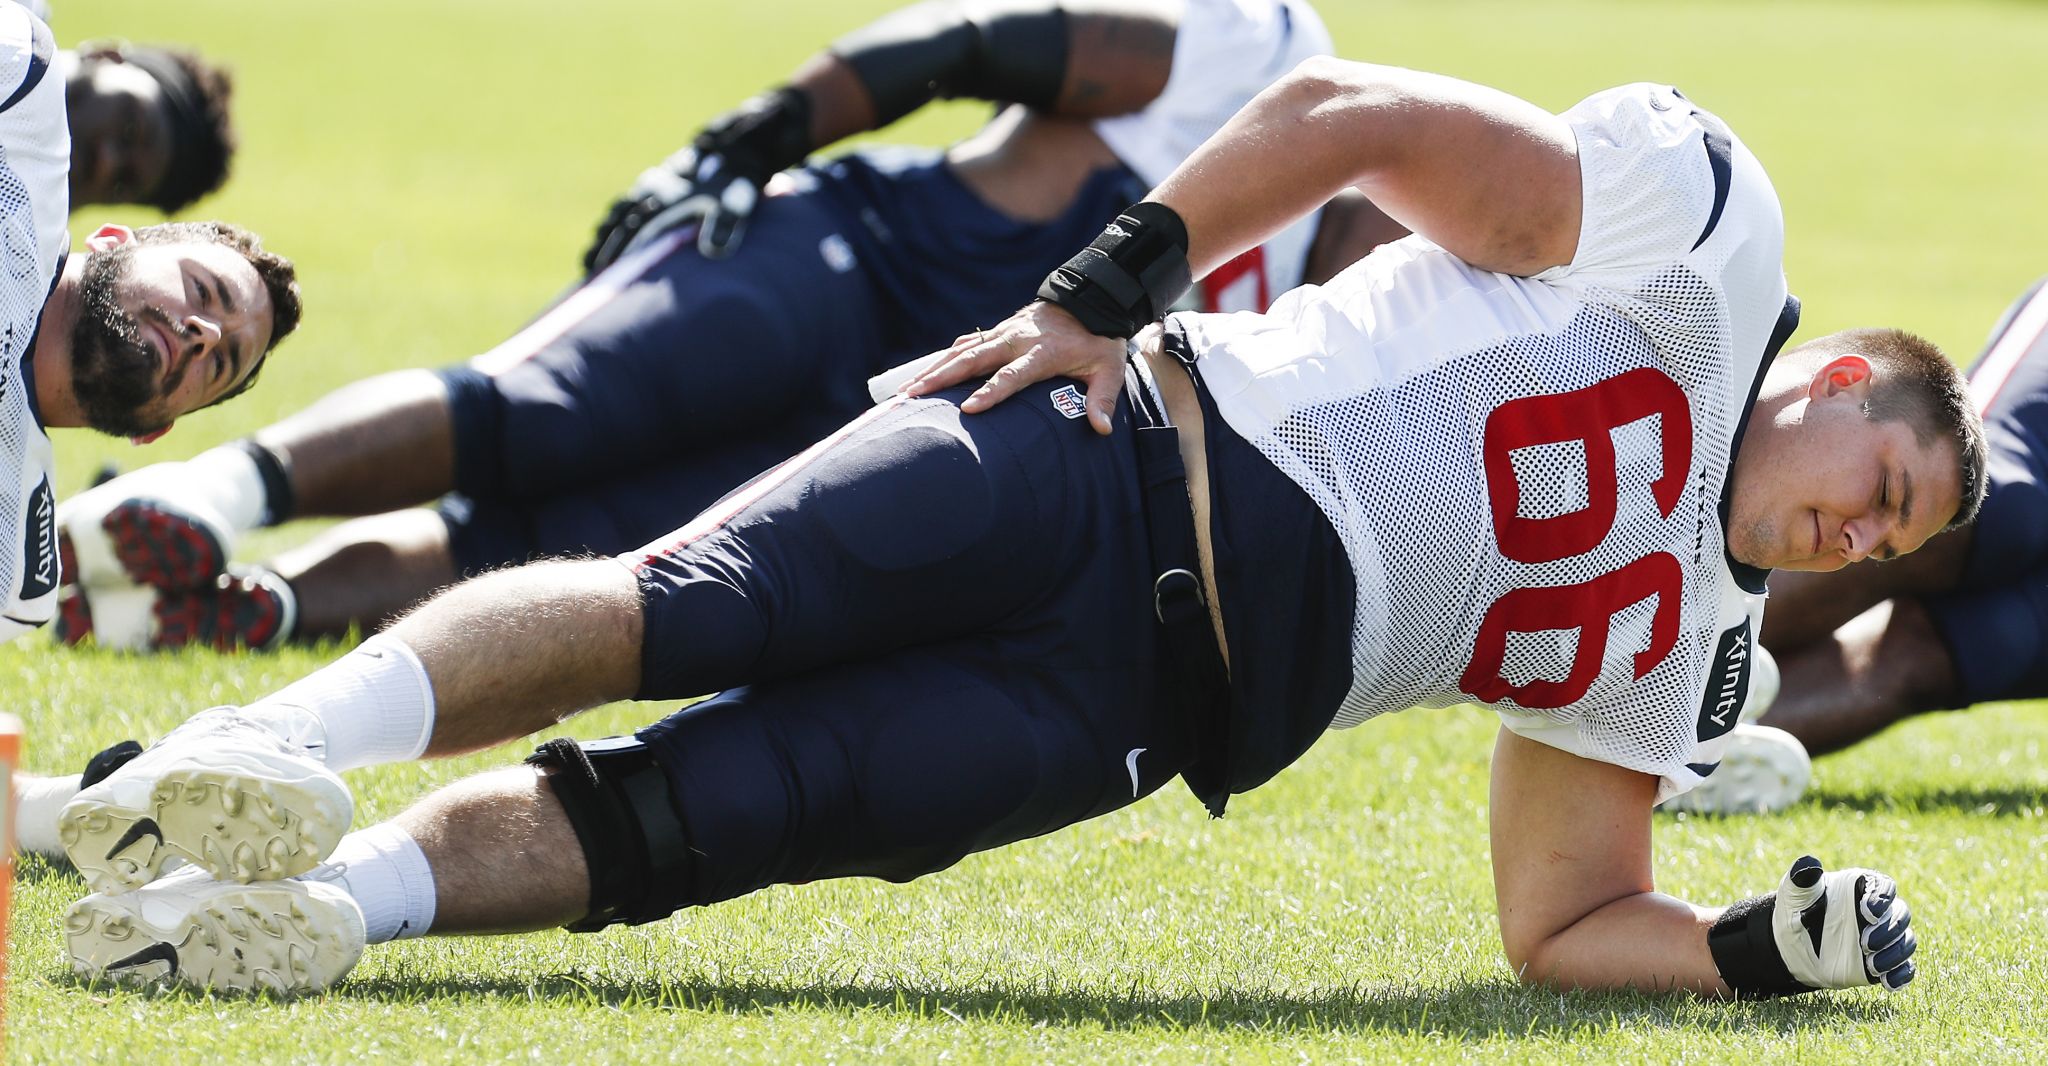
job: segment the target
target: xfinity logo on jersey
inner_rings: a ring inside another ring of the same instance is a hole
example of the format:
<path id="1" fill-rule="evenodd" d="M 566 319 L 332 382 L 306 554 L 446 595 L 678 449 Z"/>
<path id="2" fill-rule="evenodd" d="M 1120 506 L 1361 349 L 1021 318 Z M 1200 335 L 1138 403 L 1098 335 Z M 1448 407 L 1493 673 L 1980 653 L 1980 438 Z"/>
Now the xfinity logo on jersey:
<path id="1" fill-rule="evenodd" d="M 1703 700 L 1698 723 L 1697 740 L 1703 742 L 1725 735 L 1736 725 L 1750 688 L 1752 635 L 1750 622 L 1746 617 L 1741 624 L 1724 632 L 1721 636 L 1710 664 L 1709 682 Z"/>
<path id="2" fill-rule="evenodd" d="M 33 601 L 54 591 L 59 579 L 57 536 L 54 518 L 54 496 L 46 476 L 32 492 L 28 503 L 23 556 L 25 564 L 19 600 Z"/>

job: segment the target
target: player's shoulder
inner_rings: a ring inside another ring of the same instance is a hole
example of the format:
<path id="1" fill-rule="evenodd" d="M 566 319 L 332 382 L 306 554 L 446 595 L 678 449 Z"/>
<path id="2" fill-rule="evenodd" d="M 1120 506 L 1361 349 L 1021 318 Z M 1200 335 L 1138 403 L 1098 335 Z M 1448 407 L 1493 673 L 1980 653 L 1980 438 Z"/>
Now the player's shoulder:
<path id="1" fill-rule="evenodd" d="M 1319 15 L 1305 0 L 1187 0 L 1178 19 L 1175 55 L 1176 72 L 1190 85 L 1229 86 L 1233 78 L 1255 73 L 1262 78 L 1261 85 L 1311 56 L 1331 53 L 1335 45 Z"/>
<path id="2" fill-rule="evenodd" d="M 1668 84 L 1634 83 L 1595 93 L 1560 115 L 1573 135 L 1579 160 L 1584 199 L 1579 248 L 1573 264 L 1537 275 L 1544 282 L 1573 278 L 1628 290 L 1644 279 L 1661 276 L 1682 262 L 1691 264 L 1696 273 L 1777 273 L 1784 224 L 1776 194 L 1760 163 L 1722 119 Z"/>
<path id="3" fill-rule="evenodd" d="M 6 0 L 0 0 L 0 112 L 10 110 L 36 90 L 49 76 L 56 52 L 54 36 L 47 25 L 24 5 Z"/>

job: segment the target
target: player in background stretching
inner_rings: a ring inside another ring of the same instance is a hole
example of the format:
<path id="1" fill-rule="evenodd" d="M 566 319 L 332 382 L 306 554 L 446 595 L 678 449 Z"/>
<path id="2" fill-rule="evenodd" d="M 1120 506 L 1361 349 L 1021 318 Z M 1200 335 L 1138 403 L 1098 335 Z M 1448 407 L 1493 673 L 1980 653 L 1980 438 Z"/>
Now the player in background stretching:
<path id="1" fill-rule="evenodd" d="M 184 49 L 113 42 L 97 42 L 57 53 L 56 66 L 63 75 L 71 146 L 69 193 L 73 210 L 89 204 L 147 204 L 171 215 L 218 189 L 226 179 L 237 143 L 230 122 L 231 80 L 225 70 Z"/>
<path id="2" fill-rule="evenodd" d="M 8 281 L 0 287 L 0 316 L 6 319 L 5 353 L 0 353 L 0 538 L 0 641 L 46 623 L 56 615 L 60 569 L 49 427 L 82 426 L 143 441 L 162 435 L 181 414 L 220 401 L 248 387 L 269 349 L 295 327 L 300 309 L 291 263 L 263 250 L 253 235 L 219 223 L 166 224 L 135 231 L 107 225 L 89 239 L 87 254 L 68 256 L 65 82 L 52 75 L 57 53 L 49 29 L 24 7 L 0 3 L 0 156 L 0 212 L 10 217 L 21 239 L 7 241 Z"/>
<path id="3" fill-rule="evenodd" d="M 960 340 L 927 376 L 649 547 L 614 559 L 542 563 L 480 577 L 442 594 L 333 664 L 251 706 L 205 711 L 73 801 L 60 817 L 66 849 L 95 889 L 65 920 L 79 973 L 227 988 L 321 988 L 345 976 L 367 940 L 646 921 L 783 882 L 861 875 L 906 881 L 982 851 L 1121 808 L 1181 776 L 1212 812 L 1286 767 L 1327 730 L 1405 708 L 1488 702 L 1501 714 L 1490 813 L 1499 922 L 1511 967 L 1532 983 L 1760 996 L 1911 980 L 1909 916 L 1890 877 L 1799 859 L 1774 891 L 1724 908 L 1700 908 L 1653 890 L 1650 808 L 1709 775 L 1739 710 L 1769 567 L 1823 570 L 1906 553 L 1974 512 L 1983 494 L 1983 433 L 1956 369 L 1927 343 L 1892 329 L 1838 333 L 1778 354 L 1797 317 L 1782 276 L 1779 202 L 1760 164 L 1723 123 L 1669 87 L 1637 84 L 1595 94 L 1560 117 L 1470 82 L 1320 58 L 1287 75 L 1043 283 L 1040 302 Z M 1417 233 L 1261 313 L 1163 315 L 1198 278 L 1353 185 Z M 627 739 L 546 743 L 531 761 L 438 790 L 397 819 L 341 838 L 353 805 L 337 771 L 498 744 L 609 700 L 678 698 L 724 689 Z M 154 881 L 173 853 L 201 866 Z"/>
<path id="4" fill-rule="evenodd" d="M 252 233 L 219 222 L 100 228 L 73 257 L 66 226 L 73 191 L 96 198 L 151 198 L 168 212 L 219 183 L 231 143 L 224 123 L 225 77 L 201 94 L 207 122 L 150 114 L 150 102 L 173 111 L 183 106 L 156 96 L 102 53 L 66 54 L 30 8 L 0 3 L 0 171 L 6 176 L 0 206 L 24 238 L 6 243 L 8 283 L 0 285 L 0 314 L 8 324 L 0 365 L 0 638 L 9 641 L 55 617 L 61 572 L 52 474 L 55 458 L 47 430 L 77 426 L 144 441 L 157 437 L 181 414 L 224 400 L 249 386 L 267 353 L 299 324 L 299 287 L 289 260 L 264 251 Z M 46 783 L 18 774 L 20 809 L 24 845 L 56 846 L 43 813 L 77 790 L 75 777 Z M 164 143 L 137 150 L 137 129 L 166 120 L 177 134 L 164 165 Z M 87 771 L 104 774 L 132 750 L 119 745 Z M 98 169 L 90 181 L 67 175 L 76 160 L 91 160 Z M 205 72 L 173 57 L 166 59 L 205 83 Z M 94 117 L 68 114 L 68 101 L 84 106 Z M 142 158 L 155 158 L 162 170 L 144 167 Z"/>
<path id="5" fill-rule="evenodd" d="M 237 143 L 230 122 L 231 79 L 226 71 L 187 50 L 99 40 L 56 53 L 54 66 L 64 79 L 65 108 L 71 144 L 68 200 L 73 211 L 88 204 L 147 204 L 172 215 L 219 188 L 226 178 Z M 51 19 L 49 5 L 41 0 L 14 0 L 47 24 Z"/>
<path id="6" fill-rule="evenodd" d="M 466 575 L 547 555 L 613 554 L 646 542 L 868 407 L 870 375 L 947 344 L 963 327 L 994 322 L 1027 298 L 1039 280 L 1273 80 L 1330 44 L 1317 15 L 1300 0 L 1122 0 L 1073 6 L 1033 0 L 1011 5 L 932 2 L 899 11 L 842 38 L 776 89 L 715 120 L 685 150 L 649 171 L 604 221 L 583 287 L 498 348 L 454 368 L 391 373 L 339 390 L 284 421 L 189 461 L 146 469 L 65 503 L 65 525 L 80 558 L 81 593 L 67 600 L 63 635 L 116 646 L 253 645 L 374 628 L 423 596 Z M 1309 276 L 1324 277 L 1397 229 L 1353 195 L 1318 234 L 1313 211 L 1205 278 L 1193 298 L 1207 310 L 1257 309 Z M 937 94 L 1009 103 L 983 131 L 946 151 L 879 148 L 799 167 L 809 153 L 912 112 Z M 225 569 L 236 534 L 258 525 L 318 516 L 376 516 L 342 526 L 260 568 Z M 438 511 L 402 510 L 442 498 Z"/>

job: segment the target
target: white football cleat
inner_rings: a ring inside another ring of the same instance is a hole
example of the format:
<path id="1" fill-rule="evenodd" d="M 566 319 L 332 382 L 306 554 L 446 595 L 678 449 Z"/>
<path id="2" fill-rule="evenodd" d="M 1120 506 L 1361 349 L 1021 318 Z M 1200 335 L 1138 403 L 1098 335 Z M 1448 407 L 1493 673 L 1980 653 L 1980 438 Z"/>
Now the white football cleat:
<path id="1" fill-rule="evenodd" d="M 188 870 L 130 893 L 89 895 L 72 906 L 64 916 L 67 946 L 73 972 L 83 978 L 141 985 L 172 983 L 224 992 L 304 993 L 326 989 L 341 980 L 358 961 L 366 942 L 361 908 L 339 887 L 320 880 L 284 880 L 245 885 L 213 880 L 197 870 Z"/>
<path id="2" fill-rule="evenodd" d="M 289 742 L 228 706 L 196 715 L 104 780 L 81 791 L 60 813 L 57 831 L 67 853 L 94 891 L 116 893 L 136 889 L 158 877 L 167 858 L 177 856 L 228 882 L 283 879 L 312 869 L 329 855 L 350 826 L 353 804 L 348 787 L 305 748 Z"/>
<path id="3" fill-rule="evenodd" d="M 1711 814 L 1770 813 L 1782 810 L 1797 802 L 1811 780 L 1811 761 L 1801 742 L 1785 730 L 1744 722 L 1735 727 L 1717 769 L 1696 787 L 1662 804 L 1664 810 Z"/>
<path id="4" fill-rule="evenodd" d="M 230 488 L 213 483 L 195 463 L 159 463 L 116 478 L 63 501 L 57 518 L 73 549 L 77 583 L 90 587 L 140 585 L 170 591 L 206 588 L 225 570 L 239 529 L 238 516 L 228 515 L 233 499 L 223 495 Z"/>

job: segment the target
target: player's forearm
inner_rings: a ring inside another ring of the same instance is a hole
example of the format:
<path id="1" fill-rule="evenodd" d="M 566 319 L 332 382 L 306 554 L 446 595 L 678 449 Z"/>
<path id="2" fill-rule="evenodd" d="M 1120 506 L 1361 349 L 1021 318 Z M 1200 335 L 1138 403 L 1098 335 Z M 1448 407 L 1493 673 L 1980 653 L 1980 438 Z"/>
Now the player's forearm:
<path id="1" fill-rule="evenodd" d="M 1540 941 L 1509 947 L 1509 960 L 1521 980 L 1564 988 L 1627 989 L 1662 992 L 1687 992 L 1720 998 L 1728 995 L 1708 946 L 1707 934 L 1719 912 L 1704 910 L 1670 896 L 1650 891 L 1617 899 L 1589 913 L 1575 923 Z"/>
<path id="2" fill-rule="evenodd" d="M 1082 118 L 1095 118 L 1136 112 L 1149 104 L 1163 92 L 1171 73 L 1177 29 L 1172 5 L 1158 0 L 1096 0 L 1092 4 L 1066 3 L 1067 59 L 1058 97 L 1049 110 L 1056 114 Z"/>
<path id="3" fill-rule="evenodd" d="M 970 4 L 949 0 L 931 0 L 894 12 L 844 36 L 800 70 L 791 83 L 811 96 L 814 149 L 849 135 L 887 125 L 938 98 L 968 98 L 1027 105 L 1053 114 L 1098 118 L 1142 109 L 1163 91 L 1171 70 L 1177 19 L 1169 0 L 1005 0 Z"/>
<path id="4" fill-rule="evenodd" d="M 1569 132 L 1555 117 L 1506 94 L 1443 76 L 1319 57 L 1307 61 L 1258 96 L 1179 167 L 1150 197 L 1173 208 L 1188 225 L 1190 266 L 1197 277 L 1251 248 L 1346 188 L 1358 187 L 1394 220 L 1435 240 L 1465 260 L 1483 268 L 1525 274 L 1570 260 L 1576 246 L 1580 212 L 1576 157 Z"/>
<path id="5" fill-rule="evenodd" d="M 804 92 L 810 100 L 809 126 L 811 150 L 817 150 L 848 137 L 875 129 L 878 125 L 874 102 L 867 88 L 853 68 L 838 56 L 826 52 L 813 57 L 802 66 L 790 80 L 790 86 Z"/>

